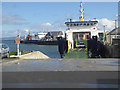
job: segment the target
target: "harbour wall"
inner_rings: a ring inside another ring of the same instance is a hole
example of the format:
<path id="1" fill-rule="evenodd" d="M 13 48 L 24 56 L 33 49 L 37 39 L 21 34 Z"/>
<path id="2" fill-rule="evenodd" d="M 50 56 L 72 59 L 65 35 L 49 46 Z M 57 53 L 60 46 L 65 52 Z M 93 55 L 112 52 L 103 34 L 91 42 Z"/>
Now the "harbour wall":
<path id="1" fill-rule="evenodd" d="M 91 58 L 120 58 L 120 39 L 114 39 L 112 40 L 112 44 L 104 44 L 104 42 L 102 41 L 98 41 L 97 37 L 94 36 L 92 39 L 87 41 L 87 44 L 88 56 L 91 52 L 91 55 L 92 53 Z"/>
<path id="2" fill-rule="evenodd" d="M 102 49 L 102 53 L 101 53 L 103 57 L 108 58 L 120 58 L 120 39 L 113 39 L 112 41 L 112 45 L 108 45 L 106 44 L 104 45 L 101 41 L 100 43 L 102 48 L 100 49 Z"/>

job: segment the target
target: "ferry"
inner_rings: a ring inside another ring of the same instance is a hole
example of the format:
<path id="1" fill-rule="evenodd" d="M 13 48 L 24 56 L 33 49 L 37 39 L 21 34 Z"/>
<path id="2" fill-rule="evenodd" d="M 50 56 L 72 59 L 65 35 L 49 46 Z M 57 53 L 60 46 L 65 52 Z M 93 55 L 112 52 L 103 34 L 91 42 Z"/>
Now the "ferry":
<path id="1" fill-rule="evenodd" d="M 28 34 L 27 37 L 24 39 L 29 40 L 42 40 L 44 37 L 45 39 L 45 37 L 47 33 L 41 32 L 43 33 L 32 34 L 34 35 Z"/>
<path id="2" fill-rule="evenodd" d="M 39 33 L 38 33 L 34 35 L 29 34 L 26 36 L 25 34 L 25 37 L 22 41 L 21 39 L 21 43 L 29 44 L 33 44 L 46 45 L 57 45 L 58 43 L 58 37 L 60 37 L 64 38 L 65 37 L 65 33 L 62 31 L 49 31 L 51 32 Z"/>
<path id="3" fill-rule="evenodd" d="M 84 10 L 83 9 L 83 4 L 81 1 L 80 6 L 80 14 L 81 12 L 80 20 L 76 21 L 73 21 L 71 18 L 69 21 L 65 22 L 65 24 L 67 27 L 66 33 L 68 42 L 69 42 L 68 45 L 70 50 L 72 48 L 73 50 L 76 46 L 80 46 L 78 45 L 82 42 L 86 43 L 87 41 L 88 40 L 92 38 L 93 36 L 97 36 L 100 40 L 101 37 L 103 37 L 103 33 L 105 33 L 101 30 L 100 30 L 97 28 L 98 22 L 97 20 L 93 20 L 85 21 L 83 15 Z"/>

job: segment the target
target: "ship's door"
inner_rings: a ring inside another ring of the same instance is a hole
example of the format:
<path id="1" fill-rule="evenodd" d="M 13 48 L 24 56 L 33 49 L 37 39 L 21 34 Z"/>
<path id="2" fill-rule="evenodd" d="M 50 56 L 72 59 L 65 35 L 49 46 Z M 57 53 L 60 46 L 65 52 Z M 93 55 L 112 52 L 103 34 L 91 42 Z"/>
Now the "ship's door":
<path id="1" fill-rule="evenodd" d="M 85 42 L 86 44 L 87 40 L 89 40 L 91 36 L 91 33 L 89 32 L 74 32 L 73 35 L 74 47 L 76 47 L 78 43 L 79 44 L 81 42 Z"/>

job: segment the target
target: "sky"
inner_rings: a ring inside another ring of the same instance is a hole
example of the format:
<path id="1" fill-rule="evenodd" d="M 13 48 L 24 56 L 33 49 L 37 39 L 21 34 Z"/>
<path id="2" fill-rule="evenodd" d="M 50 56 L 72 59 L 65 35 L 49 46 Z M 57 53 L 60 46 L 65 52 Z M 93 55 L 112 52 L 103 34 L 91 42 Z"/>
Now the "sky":
<path id="1" fill-rule="evenodd" d="M 13 37 L 17 35 L 18 29 L 19 31 L 21 36 L 24 36 L 25 31 L 29 31 L 31 33 L 43 32 L 43 31 L 47 32 L 48 31 L 58 31 L 62 30 L 65 31 L 67 27 L 66 27 L 64 23 L 68 20 L 67 19 L 79 20 L 80 13 L 79 11 L 80 9 L 79 4 L 81 3 L 77 2 L 3 2 L 2 5 L 2 37 Z M 117 19 L 118 11 L 118 3 L 116 2 L 83 2 L 84 12 L 84 16 L 85 20 L 93 20 L 93 18 L 96 18 L 99 22 L 98 27 L 99 29 L 103 29 L 103 25 L 107 24 L 106 30 L 111 30 L 115 27 L 114 25 L 114 21 L 111 21 Z"/>

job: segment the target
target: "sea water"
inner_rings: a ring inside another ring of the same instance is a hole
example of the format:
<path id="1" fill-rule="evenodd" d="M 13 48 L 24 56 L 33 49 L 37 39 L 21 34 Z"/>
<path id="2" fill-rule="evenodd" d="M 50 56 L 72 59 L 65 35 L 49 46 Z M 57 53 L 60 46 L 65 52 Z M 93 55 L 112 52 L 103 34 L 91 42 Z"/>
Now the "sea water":
<path id="1" fill-rule="evenodd" d="M 20 44 L 20 51 L 24 50 L 25 51 L 40 51 L 51 58 L 60 58 L 60 55 L 58 51 L 58 46 L 56 45 L 44 45 L 30 44 Z M 4 43 L 8 45 L 9 47 L 10 53 L 12 51 L 16 51 L 17 49 L 17 45 L 16 45 L 14 40 L 3 40 L 2 43 Z"/>

